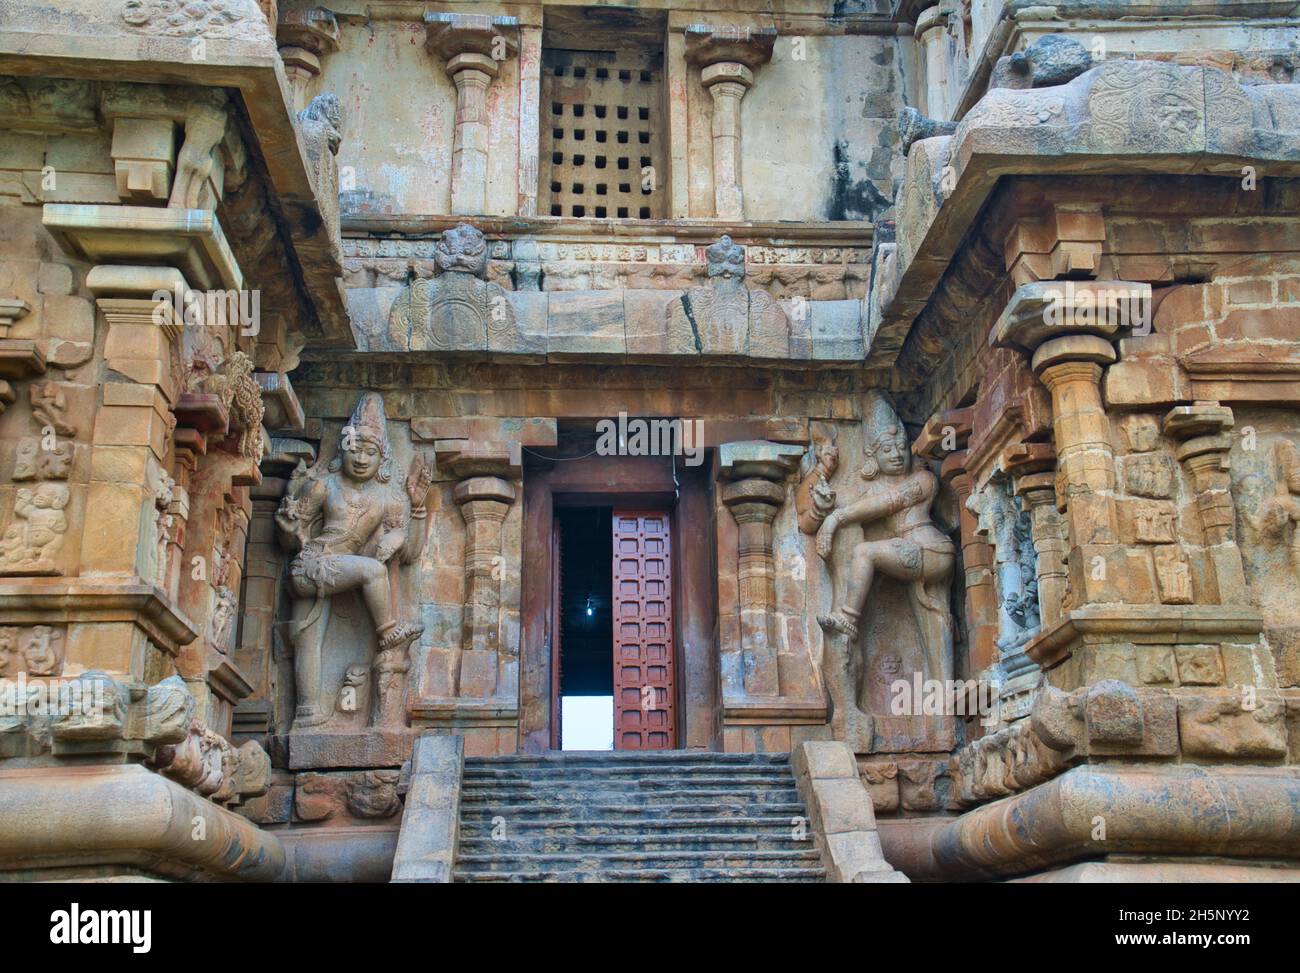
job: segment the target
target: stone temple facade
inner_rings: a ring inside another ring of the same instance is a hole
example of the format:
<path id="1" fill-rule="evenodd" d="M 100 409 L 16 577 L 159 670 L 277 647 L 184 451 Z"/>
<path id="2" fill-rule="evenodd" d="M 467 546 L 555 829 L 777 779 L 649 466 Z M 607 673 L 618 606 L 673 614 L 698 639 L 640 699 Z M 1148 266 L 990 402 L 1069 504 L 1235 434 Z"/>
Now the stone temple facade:
<path id="1" fill-rule="evenodd" d="M 855 0 L 433 3 L 383 0 L 6 0 L 0 22 L 0 877 L 249 881 L 658 880 L 1002 881 L 1295 880 L 1300 874 L 1300 11 L 1296 0 Z M 566 713 L 596 699 L 612 752 L 578 752 Z"/>

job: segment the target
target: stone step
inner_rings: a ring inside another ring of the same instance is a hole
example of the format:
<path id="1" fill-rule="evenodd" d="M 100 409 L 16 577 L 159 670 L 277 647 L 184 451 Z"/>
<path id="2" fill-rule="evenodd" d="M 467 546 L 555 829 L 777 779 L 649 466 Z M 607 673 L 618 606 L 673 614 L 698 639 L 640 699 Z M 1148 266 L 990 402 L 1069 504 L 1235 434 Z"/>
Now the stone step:
<path id="1" fill-rule="evenodd" d="M 544 835 L 514 835 L 498 840 L 489 835 L 462 836 L 458 844 L 463 854 L 502 855 L 570 853 L 603 855 L 610 852 L 703 851 L 714 852 L 755 850 L 762 851 L 806 850 L 811 847 L 811 837 L 798 841 L 787 835 L 764 835 L 717 832 L 691 832 L 674 834 L 597 834 L 552 836 Z"/>
<path id="2" fill-rule="evenodd" d="M 821 883 L 827 878 L 823 867 L 779 867 L 771 868 L 634 869 L 609 869 L 586 871 L 539 870 L 526 872 L 464 872 L 458 869 L 453 872 L 453 881 L 460 883 L 498 882 L 585 883 L 638 882 L 715 883 Z"/>
<path id="3" fill-rule="evenodd" d="M 775 867 L 816 867 L 820 865 L 820 856 L 815 848 L 793 850 L 777 849 L 708 850 L 704 849 L 649 851 L 531 852 L 523 851 L 513 853 L 503 850 L 492 853 L 462 852 L 457 855 L 456 870 L 461 872 L 506 871 L 525 873 L 538 870 L 557 871 L 569 870 L 596 871 L 619 867 L 665 869 Z"/>
<path id="4" fill-rule="evenodd" d="M 802 817 L 806 813 L 802 803 L 796 800 L 781 802 L 759 802 L 732 800 L 724 802 L 697 803 L 686 801 L 677 803 L 631 804 L 620 802 L 585 802 L 574 808 L 543 803 L 511 805 L 507 802 L 462 802 L 460 821 L 490 821 L 495 816 L 508 814 L 511 822 L 535 821 L 594 820 L 604 818 L 657 821 L 671 820 L 692 821 L 712 817 L 746 818 L 760 816 Z"/>
<path id="5" fill-rule="evenodd" d="M 765 766 L 776 765 L 789 766 L 789 753 L 751 754 L 729 754 L 692 750 L 669 751 L 570 751 L 541 754 L 516 754 L 464 758 L 465 769 L 493 766 L 503 767 L 516 766 L 591 766 L 663 764 L 661 765 L 692 764 L 723 766 L 750 765 Z"/>
<path id="6" fill-rule="evenodd" d="M 729 802 L 763 806 L 774 804 L 800 804 L 798 794 L 793 784 L 785 788 L 739 791 L 727 788 L 669 789 L 639 788 L 619 791 L 564 788 L 525 790 L 503 790 L 499 788 L 466 788 L 461 795 L 462 805 L 487 806 L 503 808 L 537 805 L 560 806 L 571 805 L 588 807 L 594 804 L 634 801 L 648 805 L 683 804 L 694 802 Z"/>
<path id="7" fill-rule="evenodd" d="M 765 793 L 794 790 L 794 779 L 788 774 L 783 778 L 771 780 L 750 780 L 732 777 L 713 777 L 653 779 L 637 778 L 618 779 L 602 778 L 584 780 L 569 778 L 464 780 L 460 793 L 477 793 L 492 791 L 522 795 L 546 795 L 566 791 L 586 793 L 643 793 L 651 791 L 720 791 L 742 793 Z"/>
<path id="8" fill-rule="evenodd" d="M 466 768 L 463 774 L 464 782 L 501 781 L 608 780 L 614 781 L 653 779 L 663 781 L 672 780 L 691 782 L 700 779 L 722 779 L 747 782 L 788 781 L 793 778 L 789 766 L 709 766 L 692 764 L 684 766 L 654 767 L 648 771 L 645 765 L 593 766 L 544 766 L 536 768 L 492 767 Z"/>
<path id="9" fill-rule="evenodd" d="M 652 831 L 659 834 L 682 833 L 740 834 L 779 837 L 791 835 L 798 815 L 726 816 L 706 816 L 678 819 L 649 819 L 642 815 L 630 815 L 623 818 L 570 819 L 540 818 L 509 819 L 507 833 L 512 836 L 626 835 Z M 491 837 L 494 826 L 490 816 L 483 815 L 467 818 L 462 815 L 460 829 L 461 838 Z"/>

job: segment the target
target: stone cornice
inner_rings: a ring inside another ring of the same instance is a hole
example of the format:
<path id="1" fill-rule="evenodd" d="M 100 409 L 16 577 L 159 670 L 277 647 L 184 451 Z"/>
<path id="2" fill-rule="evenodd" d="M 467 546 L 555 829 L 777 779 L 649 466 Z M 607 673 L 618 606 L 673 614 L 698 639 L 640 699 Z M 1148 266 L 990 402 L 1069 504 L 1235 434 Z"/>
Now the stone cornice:
<path id="1" fill-rule="evenodd" d="M 235 101 L 246 118 L 251 137 L 249 149 L 276 211 L 287 265 L 293 267 L 304 299 L 303 327 L 316 345 L 346 346 L 352 341 L 338 279 L 341 271 L 318 204 L 305 149 L 295 124 L 291 93 L 270 27 L 253 0 L 242 0 L 234 26 L 197 34 L 207 47 L 204 59 L 192 57 L 193 36 L 170 32 L 147 19 L 136 23 L 126 17 L 124 4 L 106 4 L 99 0 L 62 0 L 57 18 L 41 16 L 41 5 L 12 3 L 0 8 L 0 73 L 22 76 L 57 76 L 85 80 L 227 88 L 239 92 Z"/>
<path id="2" fill-rule="evenodd" d="M 912 146 L 896 204 L 898 229 L 891 273 L 873 297 L 870 330 L 876 334 L 867 364 L 885 366 L 895 362 L 915 321 L 945 282 L 942 277 L 962 247 L 999 180 L 1009 176 L 1240 173 L 1242 164 L 1254 165 L 1258 177 L 1300 175 L 1300 132 L 1256 122 L 1284 116 L 1280 106 L 1300 103 L 1300 85 L 1242 86 L 1223 71 L 1143 60 L 1116 60 L 1094 67 L 1065 85 L 1032 89 L 993 89 L 966 114 L 954 135 L 920 140 Z M 1180 107 L 1174 114 L 1154 111 L 1154 98 L 1173 99 Z M 1141 119 L 1142 125 L 1126 127 L 1107 123 L 1107 118 Z"/>

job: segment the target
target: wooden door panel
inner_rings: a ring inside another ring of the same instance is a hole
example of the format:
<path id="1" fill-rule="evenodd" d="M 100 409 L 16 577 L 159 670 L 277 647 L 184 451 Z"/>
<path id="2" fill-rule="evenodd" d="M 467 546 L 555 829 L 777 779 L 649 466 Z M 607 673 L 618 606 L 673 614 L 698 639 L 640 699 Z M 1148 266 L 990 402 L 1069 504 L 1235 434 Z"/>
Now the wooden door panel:
<path id="1" fill-rule="evenodd" d="M 668 514 L 664 511 L 615 510 L 612 517 L 613 536 L 615 748 L 631 750 L 671 749 L 675 747 L 675 695 L 672 630 L 671 545 Z"/>

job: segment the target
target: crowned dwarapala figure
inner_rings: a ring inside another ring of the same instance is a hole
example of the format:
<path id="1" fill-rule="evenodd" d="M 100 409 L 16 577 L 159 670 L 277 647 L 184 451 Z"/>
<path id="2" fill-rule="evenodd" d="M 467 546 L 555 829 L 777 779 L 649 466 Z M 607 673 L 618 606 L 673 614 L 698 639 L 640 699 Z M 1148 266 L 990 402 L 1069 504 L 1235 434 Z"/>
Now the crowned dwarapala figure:
<path id="1" fill-rule="evenodd" d="M 399 618 L 399 606 L 395 604 L 390 565 L 411 563 L 421 555 L 426 539 L 426 498 L 433 476 L 417 454 L 406 477 L 394 468 L 383 400 L 378 393 L 363 393 L 341 437 L 340 449 L 324 470 L 318 465 L 295 474 L 275 518 L 283 545 L 297 553 L 290 567 L 289 584 L 293 602 L 290 636 L 294 652 L 297 702 L 294 729 L 321 724 L 332 716 L 321 686 L 323 644 L 330 616 L 332 597 L 358 588 L 374 623 L 378 642 L 377 671 L 404 664 L 406 650 L 422 631 L 422 626 Z"/>

